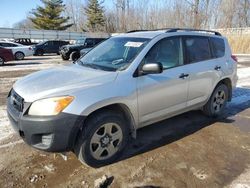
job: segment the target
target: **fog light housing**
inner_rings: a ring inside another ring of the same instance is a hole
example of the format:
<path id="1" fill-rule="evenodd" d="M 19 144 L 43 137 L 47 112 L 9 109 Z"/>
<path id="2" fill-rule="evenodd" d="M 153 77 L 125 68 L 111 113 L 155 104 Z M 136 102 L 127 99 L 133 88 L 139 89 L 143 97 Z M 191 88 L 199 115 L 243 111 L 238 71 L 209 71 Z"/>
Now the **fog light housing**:
<path id="1" fill-rule="evenodd" d="M 43 145 L 48 146 L 50 146 L 52 144 L 53 134 L 49 134 L 45 135 L 42 135 L 41 141 Z"/>

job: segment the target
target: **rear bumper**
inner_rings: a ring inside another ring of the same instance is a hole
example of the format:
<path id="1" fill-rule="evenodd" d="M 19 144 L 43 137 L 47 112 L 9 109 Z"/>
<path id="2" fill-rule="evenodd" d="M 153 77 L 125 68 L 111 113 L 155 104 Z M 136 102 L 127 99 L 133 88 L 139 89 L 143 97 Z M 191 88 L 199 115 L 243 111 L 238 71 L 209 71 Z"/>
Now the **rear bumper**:
<path id="1" fill-rule="evenodd" d="M 26 50 L 28 51 L 24 51 L 26 52 L 24 53 L 26 57 L 29 56 L 33 56 L 34 52 L 34 50 Z"/>
<path id="2" fill-rule="evenodd" d="M 60 54 L 65 57 L 70 57 L 71 51 L 64 52 L 66 51 L 62 50 L 61 49 Z"/>
<path id="3" fill-rule="evenodd" d="M 11 123 L 16 132 L 20 135 L 27 144 L 37 149 L 52 152 L 60 152 L 69 151 L 73 149 L 78 133 L 83 122 L 85 118 L 81 116 L 65 113 L 61 113 L 56 116 L 47 116 L 39 117 L 24 115 L 16 110 L 11 104 L 8 98 L 7 112 Z"/>

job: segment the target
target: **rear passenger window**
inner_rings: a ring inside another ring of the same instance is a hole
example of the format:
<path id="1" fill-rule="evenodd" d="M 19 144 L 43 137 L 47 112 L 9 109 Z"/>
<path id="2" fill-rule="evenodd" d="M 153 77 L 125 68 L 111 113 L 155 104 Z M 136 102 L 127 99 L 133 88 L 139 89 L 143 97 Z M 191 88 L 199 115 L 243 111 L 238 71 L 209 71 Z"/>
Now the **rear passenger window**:
<path id="1" fill-rule="evenodd" d="M 1 43 L 1 46 L 6 47 L 13 47 L 12 44 L 8 43 Z"/>
<path id="2" fill-rule="evenodd" d="M 186 55 L 188 63 L 193 63 L 201 61 L 208 60 L 212 58 L 211 56 L 209 42 L 208 38 L 204 37 L 187 37 L 184 39 L 184 43 L 186 50 Z"/>
<path id="3" fill-rule="evenodd" d="M 210 38 L 211 45 L 213 50 L 213 54 L 215 58 L 219 58 L 224 56 L 225 52 L 225 44 L 223 39 L 217 38 Z"/>
<path id="4" fill-rule="evenodd" d="M 87 47 L 91 47 L 94 46 L 94 39 L 86 39 L 85 43 Z"/>

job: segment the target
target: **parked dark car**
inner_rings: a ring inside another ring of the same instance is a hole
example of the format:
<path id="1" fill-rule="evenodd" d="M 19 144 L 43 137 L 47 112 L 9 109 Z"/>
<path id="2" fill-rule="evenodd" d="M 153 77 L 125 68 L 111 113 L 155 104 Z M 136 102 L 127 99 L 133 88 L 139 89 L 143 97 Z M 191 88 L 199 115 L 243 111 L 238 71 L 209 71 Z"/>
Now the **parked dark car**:
<path id="1" fill-rule="evenodd" d="M 15 39 L 14 42 L 17 43 L 24 45 L 28 45 L 29 46 L 38 44 L 39 43 L 32 42 L 31 39 L 27 38 L 17 38 L 19 39 Z"/>
<path id="2" fill-rule="evenodd" d="M 81 56 L 80 53 L 81 50 L 87 48 L 92 48 L 107 38 L 85 38 L 77 40 L 75 44 L 71 45 L 66 45 L 62 47 L 61 46 L 60 53 L 63 60 L 67 60 L 72 59 L 74 61 L 78 59 Z"/>
<path id="3" fill-rule="evenodd" d="M 59 56 L 59 50 L 61 46 L 69 44 L 69 42 L 65 41 L 54 40 L 50 40 L 50 41 L 43 42 L 38 44 L 34 46 L 34 55 L 40 55 L 40 56 L 46 53 L 57 53 Z"/>
<path id="4" fill-rule="evenodd" d="M 11 49 L 6 49 L 2 47 L 0 47 L 0 67 L 2 64 L 3 66 L 5 62 L 14 60 L 15 59 Z"/>
<path id="5" fill-rule="evenodd" d="M 82 56 L 86 54 L 91 50 L 94 48 L 85 48 L 80 51 L 80 56 Z"/>

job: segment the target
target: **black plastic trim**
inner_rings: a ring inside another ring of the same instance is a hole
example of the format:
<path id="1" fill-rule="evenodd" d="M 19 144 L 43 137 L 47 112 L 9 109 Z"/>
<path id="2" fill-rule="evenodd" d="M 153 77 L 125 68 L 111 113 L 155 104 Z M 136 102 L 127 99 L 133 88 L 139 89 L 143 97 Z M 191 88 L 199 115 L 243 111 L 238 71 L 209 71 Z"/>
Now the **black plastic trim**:
<path id="1" fill-rule="evenodd" d="M 53 152 L 61 152 L 68 151 L 72 150 L 75 144 L 77 137 L 78 133 L 83 125 L 84 121 L 86 117 L 84 116 L 71 114 L 63 112 L 55 116 L 31 116 L 16 112 L 8 100 L 7 109 L 8 116 L 10 120 L 11 124 L 18 134 L 22 133 L 22 137 L 25 142 L 35 148 L 46 151 Z M 50 145 L 46 145 L 42 144 L 41 139 L 43 135 L 52 135 L 52 141 Z"/>

